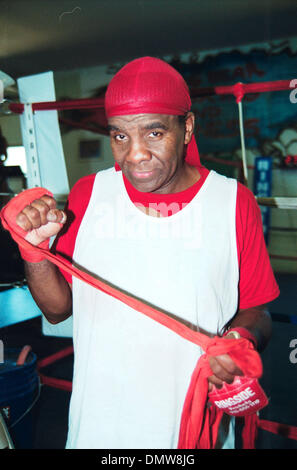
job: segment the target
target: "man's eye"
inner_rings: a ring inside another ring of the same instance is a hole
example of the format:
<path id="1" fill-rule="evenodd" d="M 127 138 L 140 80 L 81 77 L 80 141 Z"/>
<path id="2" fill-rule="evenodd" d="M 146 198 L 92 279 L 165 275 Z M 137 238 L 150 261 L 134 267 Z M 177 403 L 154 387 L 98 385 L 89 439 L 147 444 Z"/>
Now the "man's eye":
<path id="1" fill-rule="evenodd" d="M 159 131 L 154 131 L 150 133 L 151 136 L 155 137 L 159 137 L 163 134 Z"/>
<path id="2" fill-rule="evenodd" d="M 115 140 L 119 141 L 123 141 L 124 140 L 126 136 L 121 134 L 117 134 L 116 136 L 115 134 Z"/>

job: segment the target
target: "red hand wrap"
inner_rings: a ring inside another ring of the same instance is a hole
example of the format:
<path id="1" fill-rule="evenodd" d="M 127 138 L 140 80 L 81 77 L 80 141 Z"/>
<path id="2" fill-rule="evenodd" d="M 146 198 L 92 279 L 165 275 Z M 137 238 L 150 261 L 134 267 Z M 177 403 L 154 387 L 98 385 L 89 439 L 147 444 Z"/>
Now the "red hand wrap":
<path id="1" fill-rule="evenodd" d="M 208 377 L 214 374 L 208 362 L 208 356 L 216 356 L 224 354 L 228 354 L 245 375 L 244 380 L 253 379 L 253 390 L 258 393 L 260 398 L 259 409 L 267 404 L 267 398 L 256 380 L 262 376 L 262 363 L 261 358 L 251 342 L 243 338 L 237 339 L 227 339 L 219 337 L 215 337 L 211 339 L 207 338 L 206 343 L 203 348 L 205 352 L 200 358 L 194 371 L 191 380 L 184 405 L 181 422 L 178 448 L 183 449 L 193 449 L 197 448 L 204 449 L 214 448 L 218 434 L 219 425 L 223 414 L 227 409 L 220 408 L 211 404 L 218 399 L 216 394 L 214 400 L 210 397 L 209 406 L 205 406 L 208 398 Z M 236 394 L 231 386 L 231 397 Z M 226 385 L 223 392 L 227 393 L 230 386 L 229 384 L 226 392 Z M 239 382 L 233 382 L 232 386 L 236 387 Z M 244 389 L 249 385 L 243 385 Z M 251 412 L 255 412 L 254 406 Z"/>
<path id="2" fill-rule="evenodd" d="M 20 193 L 16 196 L 1 210 L 0 215 L 3 227 L 10 232 L 11 235 L 18 245 L 20 253 L 23 259 L 29 262 L 35 263 L 44 260 L 45 258 L 42 253 L 37 250 L 35 246 L 31 244 L 25 239 L 27 232 L 20 227 L 16 222 L 16 217 L 25 207 L 29 205 L 35 200 L 45 195 L 53 196 L 53 194 L 44 188 L 31 188 Z M 44 249 L 49 249 L 49 240 L 46 240 L 37 246 Z"/>
<path id="3" fill-rule="evenodd" d="M 247 329 L 242 327 L 233 327 L 235 328 L 231 328 L 224 333 L 223 336 L 224 337 L 229 333 L 233 331 L 235 331 L 239 333 L 241 337 L 247 339 L 252 342 L 255 348 L 257 349 L 257 340 L 255 336 Z"/>

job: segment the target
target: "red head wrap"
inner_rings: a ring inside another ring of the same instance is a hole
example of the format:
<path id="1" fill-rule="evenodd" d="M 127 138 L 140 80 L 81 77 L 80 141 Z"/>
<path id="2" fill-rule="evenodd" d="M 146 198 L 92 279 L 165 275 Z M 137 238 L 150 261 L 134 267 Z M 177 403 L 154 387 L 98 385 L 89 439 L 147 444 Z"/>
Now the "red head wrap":
<path id="1" fill-rule="evenodd" d="M 191 101 L 188 87 L 182 76 L 171 66 L 165 62 L 159 59 L 151 57 L 142 57 L 134 60 L 126 65 L 112 78 L 105 95 L 105 105 L 106 117 L 147 113 L 152 114 L 185 115 L 191 108 Z M 194 135 L 187 147 L 185 160 L 191 165 L 196 166 L 200 166 L 200 162 L 199 155 Z"/>

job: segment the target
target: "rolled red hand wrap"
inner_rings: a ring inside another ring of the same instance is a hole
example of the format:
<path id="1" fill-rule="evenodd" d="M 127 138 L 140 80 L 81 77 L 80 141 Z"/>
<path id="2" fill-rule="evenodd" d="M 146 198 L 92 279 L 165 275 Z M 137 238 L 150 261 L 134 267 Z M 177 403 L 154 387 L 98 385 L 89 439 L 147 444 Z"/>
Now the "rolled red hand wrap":
<path id="1" fill-rule="evenodd" d="M 232 416 L 240 417 L 244 417 L 254 413 L 266 406 L 268 402 L 268 400 L 263 390 L 260 386 L 257 379 L 253 378 L 236 376 L 232 384 L 224 383 L 221 389 L 214 388 L 209 394 L 209 402 L 221 409 L 226 413 Z"/>
<path id="2" fill-rule="evenodd" d="M 37 248 L 30 243 L 25 239 L 28 232 L 22 229 L 16 222 L 17 215 L 28 205 L 29 205 L 35 200 L 45 195 L 54 196 L 51 192 L 44 188 L 33 188 L 21 192 L 5 205 L 1 211 L 0 215 L 3 227 L 10 232 L 11 235 L 18 245 L 20 253 L 23 259 L 29 262 L 35 263 L 44 260 L 45 256 L 39 251 L 35 249 Z M 49 240 L 46 240 L 37 246 L 43 249 L 49 249 Z"/>
<path id="3" fill-rule="evenodd" d="M 219 408 L 213 405 L 208 407 L 208 377 L 214 374 L 208 362 L 208 356 L 216 356 L 224 354 L 228 354 L 231 358 L 242 371 L 246 379 L 249 378 L 254 380 L 254 389 L 261 393 L 261 401 L 259 409 L 266 405 L 268 401 L 263 391 L 257 381 L 262 375 L 262 362 L 260 356 L 251 342 L 246 339 L 228 339 L 216 337 L 209 340 L 205 350 L 205 354 L 201 356 L 193 373 L 185 401 L 182 414 L 178 447 L 181 449 L 207 449 L 214 448 L 217 439 L 220 422 L 224 412 L 224 408 Z M 226 389 L 230 397 L 234 397 L 234 389 L 236 382 L 230 385 L 225 385 L 223 391 L 226 400 Z M 241 414 L 241 416 L 247 416 L 256 411 L 254 410 Z M 214 398 L 216 399 L 220 392 L 218 389 Z"/>

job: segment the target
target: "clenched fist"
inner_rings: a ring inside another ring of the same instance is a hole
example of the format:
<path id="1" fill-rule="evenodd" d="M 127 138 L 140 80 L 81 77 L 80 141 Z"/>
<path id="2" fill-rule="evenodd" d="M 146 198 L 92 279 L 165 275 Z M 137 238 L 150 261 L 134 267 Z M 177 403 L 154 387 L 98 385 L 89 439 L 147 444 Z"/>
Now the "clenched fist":
<path id="1" fill-rule="evenodd" d="M 47 195 L 45 195 L 35 200 L 28 205 L 17 215 L 16 220 L 17 225 L 27 232 L 25 239 L 32 244 L 36 246 L 53 236 L 57 235 L 66 221 L 67 217 L 64 211 L 57 209 L 57 204 L 54 198 Z"/>

